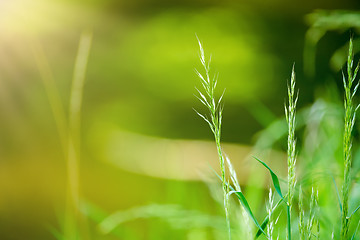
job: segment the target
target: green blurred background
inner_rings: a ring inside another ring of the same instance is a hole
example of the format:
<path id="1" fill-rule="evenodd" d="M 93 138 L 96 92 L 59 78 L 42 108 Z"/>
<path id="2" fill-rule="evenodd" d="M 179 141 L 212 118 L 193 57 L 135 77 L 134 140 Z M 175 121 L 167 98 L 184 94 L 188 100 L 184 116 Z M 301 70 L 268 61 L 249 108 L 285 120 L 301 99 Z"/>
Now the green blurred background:
<path id="1" fill-rule="evenodd" d="M 205 110 L 195 98 L 195 86 L 201 87 L 193 68 L 200 68 L 196 34 L 203 43 L 207 56 L 211 54 L 214 73 L 219 72 L 219 96 L 226 87 L 223 127 L 223 140 L 238 170 L 242 184 L 250 183 L 248 154 L 259 138 L 258 133 L 277 119 L 282 118 L 287 84 L 294 62 L 300 94 L 299 109 L 307 107 L 320 97 L 327 96 L 331 99 L 342 100 L 340 71 L 344 58 L 338 50 L 347 44 L 350 34 L 358 36 L 356 19 L 338 28 L 329 28 L 323 36 L 318 32 L 307 32 L 316 15 L 307 16 L 317 9 L 333 10 L 337 9 L 356 10 L 360 8 L 360 2 L 355 0 L 333 1 L 229 1 L 195 0 L 183 1 L 140 0 L 136 1 L 88 0 L 0 0 L 0 225 L 0 239 L 55 239 L 56 232 L 61 232 L 65 210 L 67 178 L 66 162 L 49 99 L 35 57 L 42 55 L 44 64 L 48 65 L 67 116 L 73 72 L 81 34 L 84 30 L 92 32 L 92 43 L 88 60 L 81 113 L 80 195 L 85 207 L 85 231 L 88 239 L 219 239 L 208 231 L 214 227 L 209 223 L 198 226 L 190 220 L 181 218 L 184 226 L 174 227 L 168 215 L 176 205 L 183 216 L 190 216 L 190 210 L 198 211 L 214 221 L 223 223 L 221 204 L 217 204 L 211 191 L 213 184 L 207 177 L 211 171 L 208 162 L 216 169 L 216 153 L 209 128 L 192 110 Z M 129 213 L 135 220 L 126 221 L 112 234 L 99 230 L 98 224 L 108 214 L 150 204 L 160 216 L 155 216 L 143 209 L 148 218 Z M 253 205 L 261 210 L 262 189 L 266 181 L 257 179 L 258 189 L 253 190 Z M 280 141 L 274 146 L 279 156 L 286 148 L 286 141 Z M 282 173 L 286 171 L 280 159 L 275 170 Z M 256 171 L 261 177 L 266 172 Z M 316 34 L 322 36 L 317 43 Z"/>

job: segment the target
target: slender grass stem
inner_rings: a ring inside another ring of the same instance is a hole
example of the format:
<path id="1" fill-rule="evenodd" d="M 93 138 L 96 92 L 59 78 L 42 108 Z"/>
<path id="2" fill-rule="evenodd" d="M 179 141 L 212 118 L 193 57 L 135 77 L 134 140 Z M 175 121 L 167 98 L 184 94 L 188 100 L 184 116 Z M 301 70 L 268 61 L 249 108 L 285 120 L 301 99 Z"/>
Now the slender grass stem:
<path id="1" fill-rule="evenodd" d="M 288 207 L 289 205 L 288 214 L 289 214 L 288 219 L 288 239 L 291 240 L 291 212 L 292 208 L 295 189 L 296 181 L 295 169 L 296 159 L 296 142 L 295 135 L 296 113 L 296 108 L 298 97 L 299 95 L 295 96 L 295 82 L 296 84 L 294 67 L 293 65 L 290 83 L 288 87 L 288 104 L 285 108 L 285 112 L 286 118 L 288 125 L 288 148 L 287 152 L 288 160 Z"/>
<path id="2" fill-rule="evenodd" d="M 204 50 L 201 43 L 198 38 L 198 42 L 200 50 L 200 60 L 204 70 L 205 74 L 201 74 L 197 69 L 196 72 L 200 79 L 203 87 L 204 93 L 197 89 L 199 94 L 198 98 L 202 104 L 206 106 L 208 110 L 209 116 L 203 115 L 196 111 L 198 115 L 204 119 L 208 124 L 213 133 L 216 145 L 219 160 L 224 199 L 224 206 L 228 228 L 229 235 L 229 239 L 231 239 L 230 224 L 228 208 L 228 199 L 227 195 L 228 191 L 228 186 L 227 181 L 225 177 L 226 172 L 225 169 L 225 157 L 221 145 L 221 136 L 222 114 L 223 110 L 221 100 L 222 100 L 222 96 L 216 101 L 215 92 L 217 81 L 218 75 L 210 76 L 210 68 L 211 56 L 208 62 L 207 60 L 206 62 Z"/>
<path id="3" fill-rule="evenodd" d="M 90 49 L 92 35 L 89 33 L 83 33 L 80 40 L 79 47 L 76 60 L 75 67 L 70 96 L 69 115 L 68 155 L 68 160 L 67 164 L 68 172 L 68 178 L 71 200 L 72 204 L 78 205 L 79 200 L 78 187 L 78 169 L 80 154 L 79 155 L 80 135 L 80 114 L 85 76 L 87 61 Z"/>
<path id="4" fill-rule="evenodd" d="M 67 179 L 67 193 L 64 226 L 64 239 L 72 240 L 79 239 L 79 228 L 78 224 L 80 203 L 79 183 L 80 131 L 80 114 L 85 76 L 86 69 L 92 38 L 92 33 L 85 32 L 81 35 L 76 61 L 70 96 L 69 119 L 67 119 L 52 73 L 44 52 L 39 44 L 38 45 L 35 41 L 33 51 L 49 100 L 56 124 L 62 148 L 66 159 Z"/>
<path id="5" fill-rule="evenodd" d="M 343 146 L 344 175 L 342 190 L 342 203 L 341 226 L 341 239 L 344 240 L 348 239 L 349 224 L 348 211 L 348 207 L 349 195 L 351 184 L 351 174 L 352 152 L 352 132 L 355 121 L 357 106 L 355 109 L 353 102 L 353 98 L 358 88 L 359 84 L 358 82 L 353 88 L 353 84 L 356 78 L 359 67 L 359 63 L 353 73 L 353 44 L 352 39 L 350 39 L 347 63 L 347 80 L 343 74 L 343 81 L 345 93 L 344 105 L 345 111 L 344 127 Z"/>
<path id="6" fill-rule="evenodd" d="M 80 38 L 79 47 L 75 63 L 75 67 L 70 95 L 69 116 L 68 152 L 67 160 L 68 182 L 68 193 L 67 214 L 71 220 L 65 225 L 65 235 L 72 236 L 68 239 L 74 238 L 74 232 L 79 231 L 80 226 L 77 226 L 76 220 L 80 218 L 80 207 L 79 172 L 80 150 L 80 138 L 81 112 L 82 98 L 85 79 L 85 75 L 92 38 L 92 33 L 84 32 Z"/>

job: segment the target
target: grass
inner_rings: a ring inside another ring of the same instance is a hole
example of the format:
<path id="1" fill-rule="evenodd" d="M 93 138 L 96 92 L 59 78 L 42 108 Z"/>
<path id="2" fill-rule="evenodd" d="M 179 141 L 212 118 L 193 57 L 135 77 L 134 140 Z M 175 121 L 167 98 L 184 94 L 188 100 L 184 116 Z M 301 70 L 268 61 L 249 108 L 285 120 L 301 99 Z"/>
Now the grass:
<path id="1" fill-rule="evenodd" d="M 291 226 L 290 228 L 291 220 L 291 214 L 293 206 L 293 201 L 295 192 L 296 178 L 295 168 L 296 160 L 296 142 L 295 135 L 296 113 L 296 106 L 298 98 L 299 97 L 295 97 L 295 83 L 296 85 L 294 66 L 292 71 L 290 84 L 288 88 L 288 106 L 285 106 L 285 114 L 288 125 L 288 140 L 287 144 L 288 148 L 287 153 L 288 159 L 287 157 L 288 167 L 288 239 L 291 240 Z"/>
<path id="2" fill-rule="evenodd" d="M 268 164 L 258 158 L 254 157 L 269 173 L 272 185 L 269 190 L 268 200 L 262 214 L 251 209 L 251 203 L 239 183 L 237 175 L 230 159 L 223 150 L 221 141 L 222 133 L 223 100 L 224 93 L 217 98 L 216 89 L 218 78 L 217 74 L 212 74 L 210 67 L 211 56 L 207 61 L 202 43 L 198 40 L 200 52 L 199 56 L 203 71 L 195 71 L 200 80 L 202 88 L 198 92 L 197 99 L 207 108 L 207 114 L 196 112 L 209 126 L 214 138 L 220 169 L 218 176 L 221 182 L 222 206 L 225 216 L 224 224 L 219 218 L 197 212 L 180 209 L 175 205 L 150 205 L 136 208 L 126 211 L 119 211 L 109 215 L 104 213 L 99 217 L 98 210 L 90 204 L 81 209 L 80 198 L 79 170 L 80 152 L 80 132 L 81 106 L 87 61 L 91 42 L 91 34 L 84 34 L 80 41 L 70 95 L 69 118 L 67 118 L 51 76 L 51 72 L 41 51 L 36 50 L 38 63 L 57 124 L 66 159 L 67 173 L 67 187 L 68 193 L 62 233 L 54 232 L 58 239 L 90 239 L 87 229 L 85 216 L 98 222 L 98 230 L 103 234 L 112 234 L 120 238 L 125 235 L 117 230 L 123 223 L 139 218 L 159 218 L 175 228 L 179 225 L 179 221 L 184 222 L 198 228 L 212 228 L 220 231 L 226 227 L 227 239 L 298 239 L 302 240 L 315 239 L 355 239 L 359 225 L 352 227 L 351 220 L 358 221 L 355 214 L 360 207 L 350 210 L 350 197 L 352 182 L 352 160 L 353 130 L 355 122 L 357 108 L 354 103 L 354 98 L 359 84 L 355 83 L 359 65 L 353 71 L 353 44 L 350 38 L 347 65 L 347 73 L 343 80 L 345 92 L 345 112 L 343 140 L 343 158 L 344 168 L 342 190 L 339 199 L 341 212 L 337 221 L 334 215 L 327 219 L 319 203 L 325 195 L 320 195 L 318 189 L 322 187 L 314 181 L 307 185 L 305 178 L 296 174 L 297 152 L 296 130 L 298 126 L 296 109 L 298 98 L 298 92 L 296 88 L 295 67 L 293 67 L 288 87 L 288 101 L 285 105 L 285 120 L 281 123 L 286 125 L 287 145 L 287 180 L 283 179 L 276 174 Z M 234 214 L 241 216 L 237 220 L 241 229 L 234 226 Z M 240 203 L 237 207 L 229 206 L 234 204 L 233 197 Z M 326 221 L 331 222 L 332 227 L 326 226 Z M 190 214 L 190 218 L 179 217 Z M 288 190 L 283 195 L 282 188 Z M 336 229 L 336 223 L 341 227 Z M 304 126 L 301 120 L 299 125 Z M 300 112 L 300 117 L 305 113 Z"/>
<path id="3" fill-rule="evenodd" d="M 230 229 L 229 196 L 233 194 L 237 197 L 240 203 L 240 209 L 247 213 L 246 218 L 251 219 L 257 228 L 257 233 L 255 239 L 263 235 L 268 239 L 274 239 L 274 229 L 278 228 L 276 232 L 284 237 L 283 228 L 274 217 L 277 209 L 284 205 L 287 213 L 286 230 L 286 239 L 326 239 L 331 235 L 331 239 L 338 239 L 345 240 L 350 239 L 350 220 L 360 207 L 356 207 L 349 216 L 349 199 L 352 182 L 351 174 L 352 164 L 352 134 L 356 117 L 356 111 L 359 106 L 355 107 L 353 102 L 359 83 L 355 83 L 359 65 L 353 71 L 353 42 L 350 38 L 347 62 L 347 77 L 343 76 L 343 80 L 345 95 L 344 103 L 345 113 L 343 140 L 343 159 L 344 167 L 342 191 L 342 195 L 340 201 L 340 225 L 339 234 L 335 233 L 336 225 L 336 221 L 332 215 L 328 220 L 325 216 L 319 205 L 319 195 L 318 186 L 314 181 L 311 185 L 311 195 L 309 201 L 305 201 L 302 185 L 297 189 L 296 161 L 297 157 L 295 129 L 296 131 L 296 107 L 298 99 L 298 95 L 296 88 L 295 71 L 293 66 L 290 82 L 288 88 L 288 103 L 285 107 L 285 117 L 287 125 L 287 195 L 283 196 L 279 179 L 277 175 L 266 163 L 255 157 L 263 166 L 269 170 L 275 191 L 280 198 L 278 203 L 274 205 L 274 198 L 273 191 L 270 187 L 269 198 L 266 210 L 266 216 L 261 226 L 252 211 L 248 202 L 238 183 L 235 170 L 232 166 L 230 159 L 226 156 L 231 183 L 226 180 L 225 162 L 224 159 L 225 154 L 221 147 L 221 121 L 223 109 L 221 102 L 223 95 L 216 102 L 215 91 L 218 77 L 210 78 L 210 62 L 205 62 L 205 57 L 204 50 L 199 40 L 200 52 L 200 59 L 205 71 L 205 75 L 196 72 L 200 78 L 203 88 L 204 93 L 198 90 L 200 102 L 209 110 L 210 117 L 197 112 L 197 114 L 207 122 L 214 135 L 216 146 L 218 150 L 219 161 L 221 172 L 219 176 L 222 182 L 222 186 L 224 197 L 224 202 L 225 216 L 228 223 L 229 239 L 231 239 Z M 326 221 L 335 222 L 332 229 L 325 225 L 320 225 Z M 351 233 L 351 239 L 355 239 L 359 224 Z M 297 190 L 299 192 L 298 203 L 298 209 L 294 208 Z"/>
<path id="4" fill-rule="evenodd" d="M 43 83 L 49 100 L 56 124 L 63 151 L 67 173 L 67 177 L 65 207 L 62 233 L 56 233 L 58 239 L 76 240 L 77 239 L 86 239 L 87 232 L 85 220 L 80 213 L 80 195 L 79 172 L 80 150 L 80 127 L 82 98 L 85 79 L 86 68 L 89 55 L 92 38 L 91 32 L 83 32 L 80 39 L 78 51 L 76 58 L 74 72 L 70 94 L 69 113 L 67 119 L 63 104 L 60 99 L 58 91 L 49 65 L 44 52 L 39 44 L 34 44 L 33 50 L 39 70 L 42 76 Z"/>
<path id="5" fill-rule="evenodd" d="M 103 213 L 90 204 L 80 205 L 81 194 L 79 179 L 80 145 L 81 145 L 80 130 L 82 98 L 88 57 L 91 44 L 91 34 L 85 33 L 81 36 L 70 94 L 69 112 L 68 117 L 61 102 L 49 67 L 45 57 L 40 48 L 35 49 L 38 64 L 57 126 L 63 150 L 67 172 L 67 199 L 63 225 L 63 232 L 59 234 L 54 230 L 54 235 L 59 239 L 90 239 L 87 229 L 85 216 L 96 220 L 98 230 L 102 235 L 112 234 L 120 239 L 124 236 L 118 228 L 126 222 L 141 219 L 158 218 L 166 222 L 174 229 L 181 228 L 190 232 L 188 225 L 197 230 L 209 228 L 219 231 L 226 229 L 227 239 L 298 239 L 302 240 L 315 239 L 356 239 L 359 226 L 359 218 L 354 215 L 360 207 L 351 208 L 351 191 L 353 183 L 353 158 L 352 154 L 353 138 L 357 107 L 354 103 L 354 98 L 359 85 L 356 80 L 359 67 L 353 68 L 353 42 L 350 38 L 347 62 L 347 71 L 343 78 L 345 94 L 344 103 L 344 126 L 342 148 L 343 155 L 342 161 L 344 165 L 341 193 L 337 191 L 331 193 L 335 199 L 338 194 L 340 210 L 337 216 L 333 214 L 327 216 L 327 210 L 320 203 L 328 200 L 323 187 L 309 171 L 312 180 L 308 180 L 306 174 L 298 175 L 296 171 L 296 165 L 299 154 L 297 147 L 296 132 L 299 127 L 307 126 L 304 119 L 311 115 L 305 111 L 297 112 L 298 92 L 296 88 L 295 66 L 293 66 L 287 92 L 287 102 L 285 106 L 285 118 L 279 121 L 281 126 L 285 126 L 287 138 L 287 178 L 281 178 L 272 170 L 271 165 L 258 158 L 254 157 L 268 172 L 271 178 L 271 184 L 267 201 L 263 208 L 254 210 L 251 206 L 251 199 L 246 197 L 246 193 L 239 183 L 236 171 L 231 161 L 222 148 L 222 135 L 223 99 L 224 93 L 218 97 L 216 89 L 218 80 L 218 74 L 212 74 L 211 67 L 211 57 L 206 58 L 203 45 L 198 38 L 202 70 L 195 70 L 202 87 L 198 92 L 197 98 L 206 108 L 206 114 L 195 111 L 209 126 L 214 138 L 220 169 L 218 176 L 221 182 L 222 207 L 225 215 L 225 221 L 218 217 L 180 208 L 176 205 L 162 205 L 152 204 L 127 210 L 118 211 L 112 214 Z M 240 216 L 237 220 L 241 229 L 237 229 L 234 219 L 234 215 Z M 330 202 L 332 209 L 336 208 L 336 202 Z M 315 165 L 312 169 L 323 171 L 320 167 Z M 322 152 L 324 159 L 331 155 Z M 223 235 L 219 235 L 216 239 L 224 239 Z M 321 177 L 326 178 L 325 169 Z M 335 178 L 340 178 L 335 175 L 334 182 L 337 190 Z M 235 202 L 240 203 L 235 207 L 233 206 Z M 329 192 L 327 185 L 325 191 Z M 286 193 L 281 189 L 287 189 Z M 195 233 L 193 239 L 197 238 Z M 340 128 L 341 124 L 335 127 Z"/>
<path id="6" fill-rule="evenodd" d="M 344 121 L 345 127 L 344 127 L 343 150 L 344 176 L 342 190 L 342 204 L 341 227 L 341 239 L 343 240 L 348 239 L 349 225 L 350 220 L 348 216 L 348 206 L 349 196 L 351 185 L 351 176 L 352 154 L 352 133 L 355 122 L 356 114 L 357 107 L 354 106 L 353 99 L 357 91 L 359 85 L 359 81 L 354 87 L 354 85 L 359 67 L 359 63 L 353 73 L 353 45 L 351 38 L 349 44 L 349 49 L 347 63 L 347 79 L 343 75 L 343 81 L 345 93 L 344 108 L 345 106 L 345 117 Z"/>
<path id="7" fill-rule="evenodd" d="M 67 210 L 64 233 L 65 239 L 79 239 L 77 232 L 81 228 L 85 233 L 82 235 L 86 235 L 86 230 L 84 231 L 85 220 L 82 217 L 80 213 L 80 195 L 79 172 L 80 150 L 80 128 L 81 112 L 80 114 L 85 77 L 86 68 L 90 50 L 92 38 L 92 34 L 88 32 L 84 32 L 80 39 L 78 51 L 76 59 L 72 85 L 70 93 L 69 114 L 69 121 L 68 119 L 69 126 L 67 160 L 68 189 Z"/>
<path id="8" fill-rule="evenodd" d="M 200 90 L 197 90 L 199 94 L 198 100 L 207 107 L 209 113 L 209 117 L 200 113 L 196 111 L 197 114 L 207 122 L 214 136 L 215 141 L 218 154 L 221 172 L 221 178 L 223 189 L 224 203 L 224 207 L 227 221 L 228 225 L 229 239 L 231 239 L 230 223 L 227 197 L 228 189 L 228 184 L 225 178 L 226 173 L 225 164 L 225 159 L 221 144 L 221 135 L 222 113 L 223 108 L 221 104 L 222 96 L 218 99 L 215 99 L 215 91 L 217 83 L 217 75 L 210 77 L 210 68 L 211 56 L 207 62 L 206 60 L 204 50 L 201 43 L 199 39 L 198 40 L 200 51 L 200 60 L 204 70 L 204 74 L 201 74 L 199 71 L 195 70 L 201 81 L 202 86 L 204 91 L 204 95 Z"/>

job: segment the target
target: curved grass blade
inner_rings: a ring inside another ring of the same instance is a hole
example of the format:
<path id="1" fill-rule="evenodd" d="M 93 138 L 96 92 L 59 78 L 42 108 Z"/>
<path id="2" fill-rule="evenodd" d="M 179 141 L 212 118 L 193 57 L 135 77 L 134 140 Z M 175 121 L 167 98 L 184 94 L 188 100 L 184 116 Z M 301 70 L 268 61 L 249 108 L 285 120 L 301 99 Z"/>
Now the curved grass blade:
<path id="1" fill-rule="evenodd" d="M 238 191 L 236 191 L 228 182 L 227 184 L 228 188 L 232 191 L 228 192 L 228 198 L 231 194 L 235 193 L 237 196 L 239 200 L 255 224 L 259 229 L 257 233 L 256 234 L 255 239 L 256 239 L 262 234 L 263 234 L 267 237 L 268 237 L 264 230 L 267 226 L 269 219 L 267 215 L 266 217 L 260 226 L 252 212 L 250 207 L 245 197 L 242 192 Z M 280 199 L 274 207 L 273 210 L 274 212 L 280 204 L 283 200 L 284 199 Z M 210 166 L 211 169 L 217 177 L 221 180 L 221 176 Z"/>
<path id="2" fill-rule="evenodd" d="M 284 202 L 286 202 L 282 194 L 280 185 L 279 180 L 276 174 L 272 171 L 270 167 L 268 167 L 268 165 L 256 157 L 254 156 L 252 157 L 255 159 L 259 162 L 266 168 L 268 169 L 271 175 L 274 186 L 276 191 Z"/>
<path id="3" fill-rule="evenodd" d="M 284 202 L 286 203 L 286 202 L 282 194 L 280 185 L 279 180 L 277 176 L 271 169 L 268 165 L 256 157 L 252 156 L 265 167 L 268 169 L 271 175 L 275 190 Z M 290 208 L 288 203 L 287 206 L 287 224 L 289 236 L 289 240 L 291 240 L 291 227 L 290 212 Z M 265 219 L 263 223 L 263 224 L 267 225 L 266 220 L 268 221 L 268 219 Z M 257 235 L 258 237 L 258 233 L 259 233 L 258 231 Z"/>
<path id="4" fill-rule="evenodd" d="M 264 229 L 265 229 L 269 221 L 269 219 L 268 215 L 267 215 L 261 225 L 263 230 Z M 283 199 L 280 199 L 276 204 L 273 209 L 272 212 L 274 212 L 279 206 L 283 201 L 284 203 Z M 261 237 L 262 231 L 260 229 L 259 229 L 254 239 L 257 239 L 260 235 Z M 287 196 L 286 194 L 284 198 L 288 197 Z"/>
<path id="5" fill-rule="evenodd" d="M 355 238 L 355 236 L 357 232 L 359 227 L 360 221 L 359 222 L 352 236 L 351 240 L 354 240 Z"/>
<path id="6" fill-rule="evenodd" d="M 245 197 L 242 192 L 238 191 L 231 191 L 228 193 L 228 197 L 232 194 L 236 194 L 236 195 L 246 211 L 255 224 L 263 234 L 267 237 L 268 237 L 264 230 L 260 225 L 253 214 L 249 205 Z"/>
<path id="7" fill-rule="evenodd" d="M 346 218 L 351 218 L 353 214 L 354 215 L 360 208 L 360 205 L 350 214 L 351 215 Z"/>
<path id="8" fill-rule="evenodd" d="M 262 223 L 261 225 L 261 229 L 258 230 L 256 234 L 254 239 L 256 239 L 263 234 L 262 229 L 265 229 L 266 228 L 268 223 L 269 223 L 269 218 L 267 215 L 266 217 Z"/>
<path id="9" fill-rule="evenodd" d="M 339 191 L 334 178 L 335 177 L 331 176 L 334 184 L 338 200 L 340 211 L 341 213 L 342 211 L 342 205 L 340 196 Z"/>

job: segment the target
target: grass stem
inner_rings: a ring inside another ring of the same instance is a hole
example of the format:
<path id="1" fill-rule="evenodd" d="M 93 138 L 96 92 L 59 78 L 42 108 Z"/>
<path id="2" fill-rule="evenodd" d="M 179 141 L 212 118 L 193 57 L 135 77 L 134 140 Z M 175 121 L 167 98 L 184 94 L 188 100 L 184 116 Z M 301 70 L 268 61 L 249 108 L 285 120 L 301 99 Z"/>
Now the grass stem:
<path id="1" fill-rule="evenodd" d="M 226 172 L 225 167 L 225 157 L 221 145 L 221 136 L 222 114 L 223 109 L 221 100 L 223 95 L 217 100 L 215 97 L 215 90 L 216 88 L 218 75 L 210 76 L 210 66 L 211 58 L 206 62 L 204 50 L 202 44 L 198 38 L 199 49 L 200 47 L 200 53 L 199 57 L 205 73 L 204 75 L 196 70 L 196 73 L 200 79 L 203 87 L 204 93 L 197 89 L 199 96 L 197 97 L 203 105 L 204 104 L 207 108 L 210 116 L 203 115 L 196 111 L 197 114 L 207 122 L 214 135 L 218 156 L 220 165 L 222 185 L 224 198 L 224 206 L 228 228 L 229 235 L 229 239 L 231 239 L 230 223 L 228 207 L 228 199 L 227 195 L 228 191 L 228 187 L 227 181 L 225 177 Z"/>
<path id="2" fill-rule="evenodd" d="M 357 107 L 354 107 L 353 98 L 358 88 L 359 84 L 358 82 L 354 87 L 353 84 L 356 78 L 359 67 L 359 63 L 353 73 L 353 44 L 352 39 L 350 39 L 347 63 L 347 80 L 343 74 L 343 81 L 345 93 L 344 105 L 345 111 L 344 127 L 343 146 L 344 175 L 342 190 L 342 203 L 341 226 L 341 231 L 340 235 L 342 240 L 348 240 L 349 223 L 348 212 L 348 207 L 349 195 L 351 184 L 351 174 L 352 152 L 352 131 L 354 126 Z"/>
<path id="3" fill-rule="evenodd" d="M 288 87 L 288 106 L 285 105 L 285 112 L 286 118 L 288 125 L 288 147 L 287 151 L 288 161 L 288 208 L 289 206 L 288 213 L 288 239 L 291 240 L 291 214 L 296 182 L 295 168 L 296 160 L 296 142 L 295 135 L 296 113 L 296 107 L 298 98 L 298 94 L 295 98 L 295 84 L 296 84 L 294 67 L 293 65 L 290 83 Z"/>

